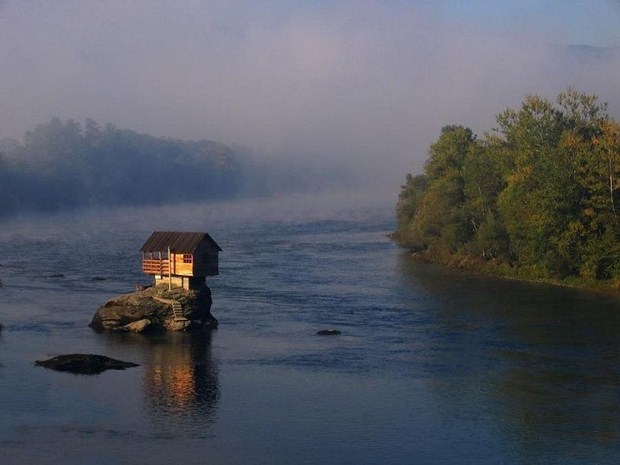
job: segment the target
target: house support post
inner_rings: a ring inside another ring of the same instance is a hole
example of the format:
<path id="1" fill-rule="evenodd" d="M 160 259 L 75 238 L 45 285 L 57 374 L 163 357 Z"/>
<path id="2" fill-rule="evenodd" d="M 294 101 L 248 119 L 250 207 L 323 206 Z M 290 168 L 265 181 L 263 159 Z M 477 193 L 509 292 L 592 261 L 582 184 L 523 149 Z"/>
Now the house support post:
<path id="1" fill-rule="evenodd" d="M 169 285 L 169 291 L 171 291 L 172 285 L 171 275 L 172 269 L 172 263 L 171 250 L 169 245 L 168 248 L 168 257 L 169 265 L 168 263 L 169 269 L 168 283 Z"/>

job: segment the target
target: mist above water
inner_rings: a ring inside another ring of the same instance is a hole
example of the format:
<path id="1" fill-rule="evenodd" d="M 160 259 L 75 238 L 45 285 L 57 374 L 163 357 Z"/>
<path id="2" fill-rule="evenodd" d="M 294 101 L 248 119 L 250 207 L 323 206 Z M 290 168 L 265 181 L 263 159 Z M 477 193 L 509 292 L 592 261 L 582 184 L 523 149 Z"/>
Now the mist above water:
<path id="1" fill-rule="evenodd" d="M 420 171 L 430 145 L 445 124 L 464 124 L 478 133 L 492 129 L 495 115 L 508 106 L 517 106 L 527 92 L 551 98 L 570 86 L 609 102 L 612 116 L 620 111 L 620 91 L 615 80 L 620 71 L 620 41 L 612 25 L 620 12 L 616 2 L 600 0 L 581 7 L 553 1 L 541 6 L 531 2 L 485 7 L 485 13 L 476 18 L 476 3 L 467 11 L 457 2 L 230 2 L 226 1 L 165 3 L 145 1 L 23 2 L 11 0 L 0 3 L 0 51 L 4 73 L 0 85 L 0 137 L 18 137 L 26 130 L 55 116 L 81 121 L 87 117 L 149 134 L 185 139 L 206 139 L 251 147 L 256 159 L 274 156 L 311 163 L 317 171 L 334 172 L 334 166 L 342 166 L 368 186 L 398 186 L 406 173 Z M 587 47 L 571 47 L 587 39 L 588 30 L 595 39 Z"/>

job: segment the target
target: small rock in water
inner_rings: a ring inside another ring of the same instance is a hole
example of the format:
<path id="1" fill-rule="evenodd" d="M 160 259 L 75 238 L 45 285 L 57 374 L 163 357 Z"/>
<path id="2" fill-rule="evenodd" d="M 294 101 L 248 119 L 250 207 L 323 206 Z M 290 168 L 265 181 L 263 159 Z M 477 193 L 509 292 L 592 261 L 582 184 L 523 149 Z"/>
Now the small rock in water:
<path id="1" fill-rule="evenodd" d="M 334 329 L 323 329 L 325 330 L 321 330 L 316 333 L 318 335 L 324 336 L 329 335 L 339 335 L 342 333 L 338 330 Z"/>
<path id="2" fill-rule="evenodd" d="M 88 375 L 95 374 L 99 374 L 108 369 L 123 370 L 127 368 L 140 366 L 137 364 L 113 359 L 105 356 L 89 354 L 70 354 L 66 355 L 62 355 L 46 360 L 35 361 L 35 365 L 60 371 L 69 372 L 75 374 L 83 374 Z"/>

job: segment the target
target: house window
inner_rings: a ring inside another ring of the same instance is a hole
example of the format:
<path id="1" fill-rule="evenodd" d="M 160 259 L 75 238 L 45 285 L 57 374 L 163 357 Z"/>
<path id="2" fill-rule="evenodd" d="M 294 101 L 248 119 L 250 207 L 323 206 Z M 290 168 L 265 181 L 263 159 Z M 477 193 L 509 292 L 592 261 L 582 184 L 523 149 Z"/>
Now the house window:
<path id="1" fill-rule="evenodd" d="M 192 254 L 183 254 L 183 263 L 187 263 L 189 264 L 193 263 L 193 258 Z"/>

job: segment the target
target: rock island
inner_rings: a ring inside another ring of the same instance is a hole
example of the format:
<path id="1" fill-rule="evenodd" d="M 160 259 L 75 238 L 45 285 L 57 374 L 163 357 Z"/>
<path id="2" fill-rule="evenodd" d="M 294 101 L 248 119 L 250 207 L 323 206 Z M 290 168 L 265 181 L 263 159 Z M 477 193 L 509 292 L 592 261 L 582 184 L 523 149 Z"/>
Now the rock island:
<path id="1" fill-rule="evenodd" d="M 206 233 L 155 231 L 141 248 L 143 272 L 154 277 L 153 285 L 145 287 L 139 286 L 134 293 L 117 296 L 107 302 L 97 310 L 90 324 L 93 329 L 100 331 L 120 331 L 143 332 L 149 330 L 167 330 L 182 331 L 204 327 L 217 327 L 217 321 L 211 314 L 211 291 L 206 284 L 206 277 L 218 274 L 218 253 L 223 249 Z"/>

